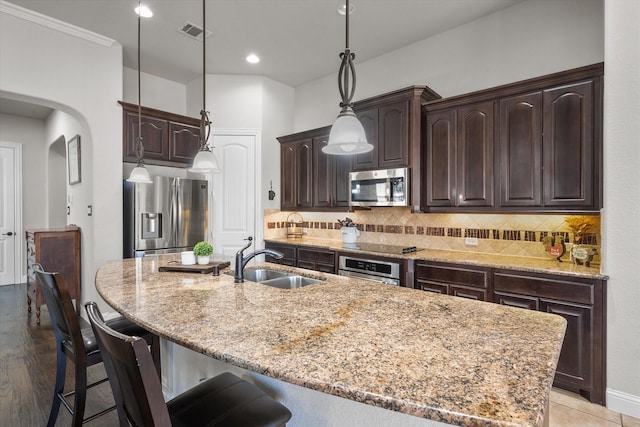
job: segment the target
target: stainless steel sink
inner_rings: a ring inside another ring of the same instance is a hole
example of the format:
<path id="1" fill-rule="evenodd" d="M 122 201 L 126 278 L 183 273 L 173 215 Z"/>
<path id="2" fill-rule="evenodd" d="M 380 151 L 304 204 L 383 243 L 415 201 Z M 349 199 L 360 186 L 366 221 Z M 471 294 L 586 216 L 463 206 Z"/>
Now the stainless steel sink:
<path id="1" fill-rule="evenodd" d="M 266 268 L 248 268 L 244 270 L 244 278 L 246 281 L 250 281 L 282 289 L 294 289 L 321 282 L 323 281 L 319 279 L 314 279 L 278 270 L 274 270 Z M 232 271 L 226 274 L 233 275 Z"/>
<path id="2" fill-rule="evenodd" d="M 272 279 L 284 277 L 288 275 L 288 273 L 281 271 L 262 268 L 256 269 L 244 269 L 244 279 L 249 281 L 260 282 L 266 281 Z"/>
<path id="3" fill-rule="evenodd" d="M 321 280 L 295 275 L 289 275 L 260 282 L 262 284 L 283 289 L 294 289 L 321 282 Z"/>

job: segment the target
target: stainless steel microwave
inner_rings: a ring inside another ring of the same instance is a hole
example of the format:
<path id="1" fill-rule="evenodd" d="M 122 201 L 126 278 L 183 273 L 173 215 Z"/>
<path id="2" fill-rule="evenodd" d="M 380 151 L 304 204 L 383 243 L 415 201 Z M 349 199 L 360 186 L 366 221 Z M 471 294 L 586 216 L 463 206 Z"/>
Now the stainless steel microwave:
<path id="1" fill-rule="evenodd" d="M 408 167 L 393 169 L 353 172 L 349 173 L 349 186 L 350 190 L 349 195 L 350 199 L 349 202 L 351 206 L 410 206 L 410 176 Z"/>

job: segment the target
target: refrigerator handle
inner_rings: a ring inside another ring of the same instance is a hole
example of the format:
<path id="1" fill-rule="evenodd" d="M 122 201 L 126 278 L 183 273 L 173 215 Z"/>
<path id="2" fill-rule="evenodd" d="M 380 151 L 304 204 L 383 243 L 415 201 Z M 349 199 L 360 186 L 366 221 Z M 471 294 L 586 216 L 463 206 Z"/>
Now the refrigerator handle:
<path id="1" fill-rule="evenodd" d="M 175 180 L 171 179 L 171 184 L 169 190 L 169 200 L 170 222 L 171 238 L 174 243 L 176 240 L 176 226 L 177 222 L 176 213 L 176 185 Z"/>
<path id="2" fill-rule="evenodd" d="M 182 238 L 182 225 L 184 220 L 183 215 L 183 196 L 181 187 L 181 183 L 178 177 L 175 182 L 176 187 L 176 191 L 174 192 L 174 196 L 176 199 L 175 205 L 176 213 L 176 220 L 174 228 L 176 234 L 175 239 L 176 242 L 180 242 Z"/>

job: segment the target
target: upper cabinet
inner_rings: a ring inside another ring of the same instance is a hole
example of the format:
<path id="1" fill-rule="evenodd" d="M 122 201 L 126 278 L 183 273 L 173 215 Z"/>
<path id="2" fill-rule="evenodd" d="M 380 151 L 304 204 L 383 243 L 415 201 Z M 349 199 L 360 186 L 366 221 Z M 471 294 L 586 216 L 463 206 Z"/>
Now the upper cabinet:
<path id="1" fill-rule="evenodd" d="M 144 151 L 144 163 L 149 164 L 182 167 L 190 166 L 199 148 L 200 120 L 193 118 L 144 107 L 141 107 L 141 129 Z M 120 101 L 123 111 L 123 162 L 137 162 L 136 148 L 136 139 L 138 135 L 138 106 Z"/>
<path id="2" fill-rule="evenodd" d="M 435 112 L 426 117 L 424 132 L 425 138 L 423 157 L 425 161 L 423 172 L 423 203 L 430 207 L 455 207 L 459 206 L 488 207 L 493 206 L 493 164 L 494 122 L 494 103 L 490 101 Z"/>
<path id="3" fill-rule="evenodd" d="M 602 89 L 603 63 L 426 104 L 423 108 L 424 131 L 423 136 L 423 193 L 421 211 L 476 211 L 551 212 L 597 212 L 601 207 L 602 179 Z"/>
<path id="4" fill-rule="evenodd" d="M 327 145 L 331 126 L 321 128 L 277 138 L 281 144 L 281 210 L 329 210 L 333 209 L 344 210 L 348 207 L 348 174 L 350 170 L 351 162 L 351 156 L 331 156 L 322 152 L 322 147 Z"/>
<path id="5" fill-rule="evenodd" d="M 426 86 L 413 86 L 363 100 L 354 103 L 354 110 L 365 130 L 368 142 L 375 147 L 371 152 L 355 155 L 351 163 L 352 171 L 409 167 L 411 171 L 412 193 L 411 191 L 412 203 L 416 208 L 420 205 L 420 185 L 421 163 L 420 144 L 421 126 L 420 109 L 422 104 L 429 101 L 440 99 L 439 95 Z"/>

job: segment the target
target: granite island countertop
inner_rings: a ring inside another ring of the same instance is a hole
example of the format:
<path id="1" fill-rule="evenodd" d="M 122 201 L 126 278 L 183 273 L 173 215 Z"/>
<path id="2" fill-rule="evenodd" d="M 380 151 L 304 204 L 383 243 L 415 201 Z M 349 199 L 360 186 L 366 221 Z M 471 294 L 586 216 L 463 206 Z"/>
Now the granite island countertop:
<path id="1" fill-rule="evenodd" d="M 588 267 L 567 262 L 560 262 L 551 258 L 538 258 L 508 255 L 428 249 L 420 249 L 415 252 L 404 254 L 385 254 L 345 248 L 341 240 L 302 237 L 304 238 L 268 238 L 263 241 L 269 242 L 328 249 L 337 251 L 364 254 L 368 253 L 372 255 L 420 261 L 432 261 L 472 265 L 493 268 L 500 268 L 539 273 L 546 273 L 593 279 L 609 279 L 606 275 L 602 274 L 599 267 Z"/>
<path id="2" fill-rule="evenodd" d="M 206 355 L 282 381 L 363 403 L 428 419 L 456 425 L 511 426 L 541 426 L 543 422 L 566 325 L 565 320 L 556 315 L 485 303 L 311 271 L 269 264 L 269 268 L 301 272 L 305 275 L 324 279 L 322 283 L 292 290 L 284 290 L 250 282 L 234 284 L 232 276 L 157 271 L 160 266 L 179 259 L 179 255 L 163 255 L 112 261 L 101 266 L 96 275 L 96 288 L 106 302 L 128 318 L 167 339 Z"/>

